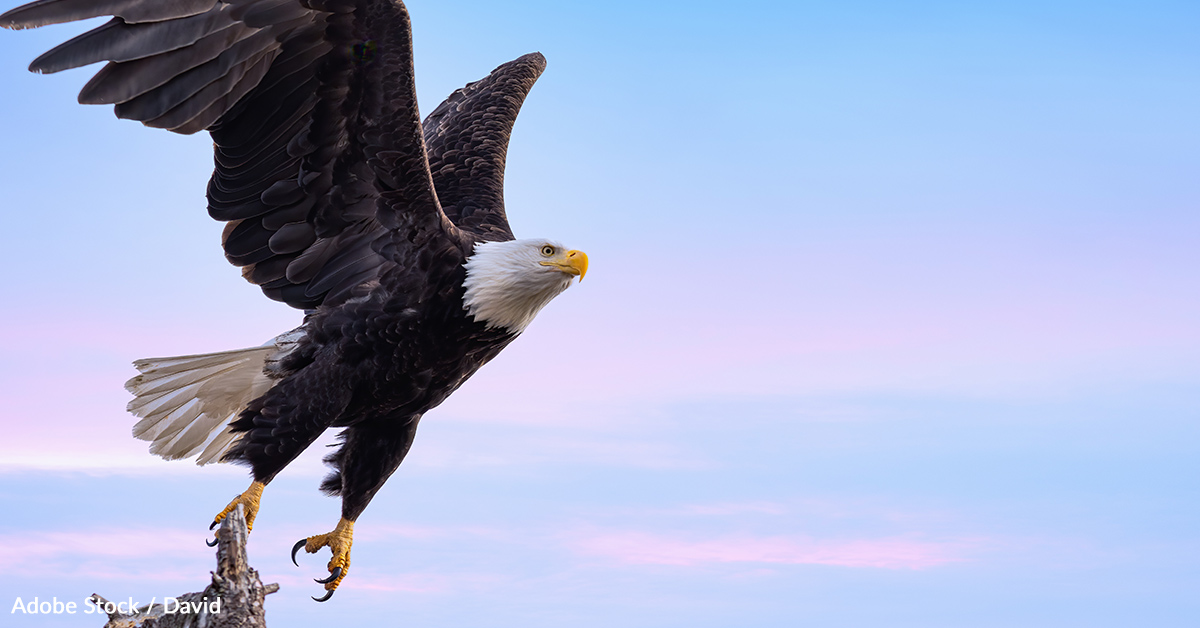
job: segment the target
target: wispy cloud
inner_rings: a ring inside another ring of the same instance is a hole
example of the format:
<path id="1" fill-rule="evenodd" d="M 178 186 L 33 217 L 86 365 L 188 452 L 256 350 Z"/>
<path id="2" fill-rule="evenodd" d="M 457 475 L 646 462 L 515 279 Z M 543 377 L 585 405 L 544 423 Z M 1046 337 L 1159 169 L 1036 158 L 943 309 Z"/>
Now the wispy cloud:
<path id="1" fill-rule="evenodd" d="M 87 577 L 99 580 L 122 579 L 194 580 L 198 569 L 189 569 L 192 561 L 179 549 L 195 547 L 198 538 L 195 530 L 169 529 L 112 529 L 93 531 L 29 531 L 0 535 L 0 546 L 11 549 L 0 554 L 0 572 L 21 573 L 25 578 L 48 577 Z M 172 566 L 165 569 L 163 558 L 171 557 Z"/>
<path id="2" fill-rule="evenodd" d="M 612 531 L 578 534 L 568 540 L 568 545 L 578 553 L 605 558 L 632 565 L 668 565 L 686 567 L 725 563 L 747 563 L 801 565 L 824 565 L 858 568 L 899 569 L 925 569 L 967 560 L 967 551 L 973 544 L 961 541 L 939 542 L 904 538 L 818 539 L 802 536 L 724 536 L 702 539 L 690 539 L 639 531 Z"/>
<path id="3" fill-rule="evenodd" d="M 778 515 L 787 512 L 787 508 L 784 504 L 773 502 L 724 502 L 726 503 L 698 504 L 683 506 L 678 509 L 679 514 L 709 516 L 726 516 L 752 514 Z"/>
<path id="4" fill-rule="evenodd" d="M 701 469 L 710 466 L 708 462 L 676 445 L 657 439 L 596 435 L 581 431 L 566 433 L 559 431 L 549 434 L 491 434 L 483 434 L 494 438 L 481 438 L 479 434 L 464 434 L 451 440 L 425 441 L 412 454 L 407 464 L 412 467 L 463 469 L 472 467 L 529 466 L 559 464 L 611 466 L 648 469 Z"/>
<path id="5" fill-rule="evenodd" d="M 493 540 L 498 540 L 521 536 L 519 530 L 478 526 L 440 526 L 400 525 L 383 523 L 365 527 L 356 533 L 356 540 L 386 540 L 401 539 L 424 540 L 457 540 L 479 538 Z"/>
<path id="6" fill-rule="evenodd" d="M 397 574 L 384 574 L 365 571 L 355 575 L 360 579 L 355 582 L 356 589 L 375 592 L 393 592 L 435 594 L 443 594 L 459 591 L 465 588 L 474 588 L 484 586 L 494 586 L 507 580 L 503 576 L 496 574 L 454 573 L 420 572 Z"/>

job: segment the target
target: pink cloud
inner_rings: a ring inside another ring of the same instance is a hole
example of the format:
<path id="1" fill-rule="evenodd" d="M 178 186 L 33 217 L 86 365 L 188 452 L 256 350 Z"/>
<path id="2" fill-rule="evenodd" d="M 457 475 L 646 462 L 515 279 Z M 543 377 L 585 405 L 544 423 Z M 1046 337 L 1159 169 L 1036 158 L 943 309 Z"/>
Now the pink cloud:
<path id="1" fill-rule="evenodd" d="M 935 542 L 898 538 L 836 540 L 819 540 L 801 536 L 728 536 L 716 539 L 690 540 L 636 531 L 621 531 L 578 536 L 569 542 L 570 547 L 579 553 L 608 558 L 627 564 L 689 566 L 722 563 L 750 563 L 804 565 L 825 565 L 859 568 L 900 569 L 926 569 L 966 560 L 963 555 L 966 544 L 961 542 Z"/>
<path id="2" fill-rule="evenodd" d="M 783 504 L 772 502 L 726 502 L 728 503 L 700 504 L 685 506 L 678 510 L 680 514 L 691 515 L 700 515 L 723 516 L 749 514 L 762 514 L 777 515 L 786 513 L 787 509 Z"/>
<path id="3" fill-rule="evenodd" d="M 154 530 L 133 529 L 87 532 L 62 531 L 42 532 L 28 531 L 0 536 L 0 547 L 13 549 L 0 554 L 0 571 L 10 573 L 19 572 L 25 577 L 88 577 L 101 581 L 113 579 L 146 579 L 179 581 L 194 580 L 197 570 L 188 568 L 189 561 L 199 558 L 200 553 L 180 551 L 180 548 L 193 548 L 197 542 L 197 533 L 193 530 Z M 146 559 L 172 557 L 173 568 L 165 570 L 156 565 L 146 570 Z"/>
<path id="4" fill-rule="evenodd" d="M 73 557 L 131 557 L 159 555 L 177 548 L 183 543 L 193 543 L 197 534 L 193 531 L 177 530 L 114 530 L 91 532 L 25 532 L 20 534 L 0 536 L 0 547 L 20 548 L 18 552 L 0 553 L 0 568 L 25 562 L 32 558 L 47 559 L 65 555 Z"/>
<path id="5" fill-rule="evenodd" d="M 421 443 L 406 463 L 413 467 L 461 469 L 471 467 L 483 467 L 571 463 L 653 469 L 700 469 L 709 467 L 710 463 L 674 444 L 650 439 L 638 440 L 636 435 L 612 436 L 590 432 L 583 428 L 554 428 L 555 433 L 517 432 L 496 437 L 489 432 L 486 439 L 463 432 L 450 439 L 428 440 Z"/>
<path id="6" fill-rule="evenodd" d="M 356 589 L 366 591 L 388 593 L 396 592 L 434 594 L 449 593 L 466 588 L 491 588 L 508 580 L 500 575 L 491 574 L 449 573 L 423 572 L 386 575 L 367 571 L 355 575 L 361 578 L 355 582 Z"/>
<path id="7" fill-rule="evenodd" d="M 446 539 L 480 538 L 495 540 L 504 540 L 514 536 L 519 536 L 520 532 L 516 531 L 480 526 L 434 526 L 402 525 L 383 523 L 377 523 L 356 532 L 356 540 L 387 541 L 399 539 L 420 540 L 424 541 Z"/>

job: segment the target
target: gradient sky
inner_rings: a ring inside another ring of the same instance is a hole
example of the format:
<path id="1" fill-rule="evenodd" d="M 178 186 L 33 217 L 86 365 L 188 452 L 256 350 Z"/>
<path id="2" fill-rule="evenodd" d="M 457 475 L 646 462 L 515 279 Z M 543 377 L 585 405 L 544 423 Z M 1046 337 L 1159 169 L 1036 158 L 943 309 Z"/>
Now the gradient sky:
<path id="1" fill-rule="evenodd" d="M 411 1 L 422 110 L 506 60 L 540 49 L 550 64 L 522 111 L 508 159 L 507 206 L 518 236 L 549 236 L 590 253 L 590 276 L 547 308 L 526 334 L 424 421 L 409 458 L 358 521 L 352 573 L 329 605 L 309 602 L 325 559 L 286 560 L 294 540 L 331 529 L 340 508 L 315 490 L 323 471 L 315 447 L 269 487 L 250 545 L 251 563 L 283 590 L 268 599 L 267 618 L 275 626 L 374 625 L 504 627 L 914 626 L 919 627 L 1195 626 L 1200 615 L 1200 45 L 1200 6 L 1193 2 L 922 3 Z M 95 69 L 39 77 L 24 70 L 32 58 L 81 29 L 67 26 L 0 34 L 4 299 L 0 344 L 0 626 L 100 626 L 95 618 L 10 615 L 16 597 L 80 601 L 90 593 L 139 601 L 202 589 L 213 563 L 206 523 L 247 483 L 243 469 L 161 462 L 130 436 L 123 387 L 135 358 L 255 346 L 298 323 L 297 313 L 267 300 L 224 261 L 202 198 L 212 159 L 206 136 L 180 137 L 113 118 L 110 108 L 77 106 L 74 95 Z"/>

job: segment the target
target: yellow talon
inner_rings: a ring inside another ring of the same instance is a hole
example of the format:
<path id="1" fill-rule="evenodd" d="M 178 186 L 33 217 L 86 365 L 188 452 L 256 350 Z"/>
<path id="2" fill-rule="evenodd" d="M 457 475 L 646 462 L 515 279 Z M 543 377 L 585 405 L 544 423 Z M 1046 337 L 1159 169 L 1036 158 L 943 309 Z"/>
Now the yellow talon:
<path id="1" fill-rule="evenodd" d="M 354 522 L 342 517 L 333 531 L 329 533 L 310 537 L 296 544 L 292 552 L 292 558 L 295 562 L 295 553 L 302 547 L 308 553 L 315 553 L 324 547 L 329 547 L 332 553 L 332 557 L 327 566 L 331 577 L 316 582 L 323 584 L 327 594 L 321 601 L 327 600 L 337 588 L 348 573 L 353 534 Z"/>
<path id="2" fill-rule="evenodd" d="M 230 513 L 234 511 L 239 504 L 243 505 L 248 530 L 252 529 L 255 518 L 260 505 L 260 500 L 265 484 L 255 481 L 250 486 L 247 490 L 230 502 L 228 506 L 215 517 L 213 524 L 214 527 L 226 517 Z"/>

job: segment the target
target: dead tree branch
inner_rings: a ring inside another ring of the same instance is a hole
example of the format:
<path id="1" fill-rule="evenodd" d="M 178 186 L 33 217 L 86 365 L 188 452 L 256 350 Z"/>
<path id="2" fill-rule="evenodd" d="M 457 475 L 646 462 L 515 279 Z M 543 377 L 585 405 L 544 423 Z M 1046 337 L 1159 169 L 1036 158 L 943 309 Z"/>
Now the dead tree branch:
<path id="1" fill-rule="evenodd" d="M 264 596 L 279 590 L 277 584 L 263 585 L 256 570 L 249 567 L 246 550 L 248 531 L 241 505 L 224 519 L 218 531 L 217 570 L 213 572 L 211 584 L 201 592 L 185 594 L 143 607 L 131 614 L 120 613 L 114 604 L 94 593 L 90 601 L 107 612 L 109 619 L 103 628 L 214 628 L 265 628 Z"/>

